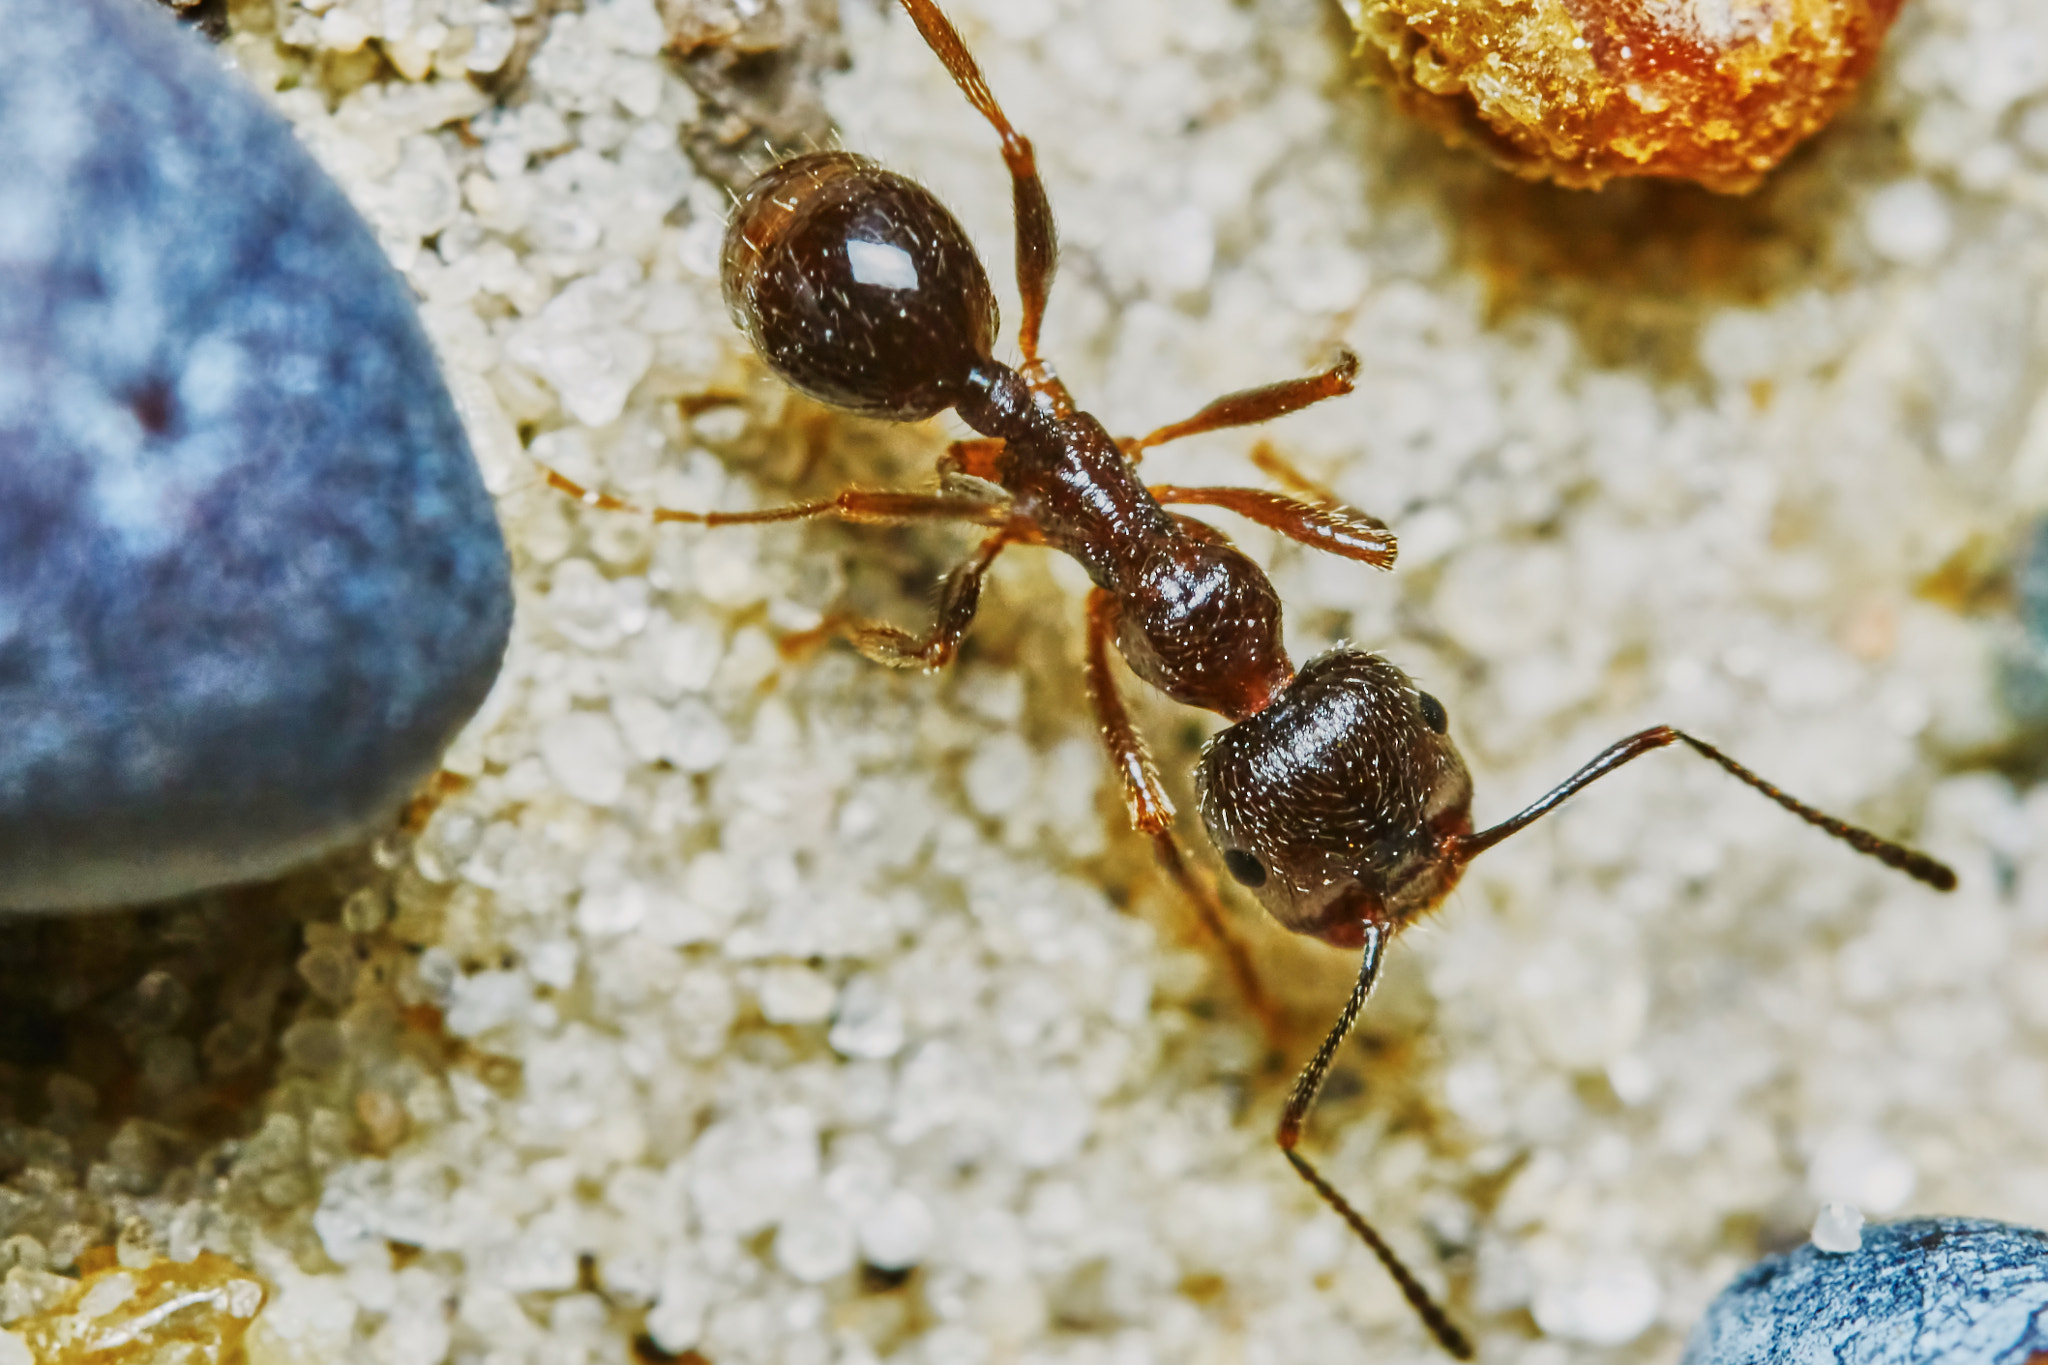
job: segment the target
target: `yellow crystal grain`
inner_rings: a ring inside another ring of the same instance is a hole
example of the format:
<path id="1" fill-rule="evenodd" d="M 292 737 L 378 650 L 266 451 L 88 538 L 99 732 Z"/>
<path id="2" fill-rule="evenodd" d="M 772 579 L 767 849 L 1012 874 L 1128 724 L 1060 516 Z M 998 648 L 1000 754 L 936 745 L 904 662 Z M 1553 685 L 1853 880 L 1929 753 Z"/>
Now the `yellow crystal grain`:
<path id="1" fill-rule="evenodd" d="M 236 1365 L 244 1359 L 243 1341 L 266 1296 L 265 1287 L 243 1267 L 215 1253 L 202 1253 L 189 1262 L 160 1261 L 139 1270 L 112 1265 L 86 1274 L 69 1293 L 31 1318 L 10 1324 L 10 1330 L 38 1365 Z"/>

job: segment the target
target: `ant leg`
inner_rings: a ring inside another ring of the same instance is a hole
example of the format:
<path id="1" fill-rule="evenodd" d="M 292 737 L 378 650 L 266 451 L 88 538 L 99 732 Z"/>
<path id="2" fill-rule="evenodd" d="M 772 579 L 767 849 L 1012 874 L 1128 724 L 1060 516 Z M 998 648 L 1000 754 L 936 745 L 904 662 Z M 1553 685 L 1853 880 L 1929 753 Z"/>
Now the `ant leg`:
<path id="1" fill-rule="evenodd" d="M 1144 437 L 1122 443 L 1125 455 L 1135 462 L 1145 450 L 1181 438 L 1220 429 L 1259 424 L 1352 391 L 1360 362 L 1354 352 L 1345 347 L 1331 368 L 1318 374 L 1238 391 L 1216 399 L 1186 420 L 1156 429 Z"/>
<path id="2" fill-rule="evenodd" d="M 1001 527 L 1013 516 L 1006 505 L 941 494 L 846 489 L 831 498 L 743 512 L 699 512 L 637 504 L 600 491 L 588 489 L 547 466 L 539 465 L 546 483 L 588 507 L 643 516 L 657 523 L 682 523 L 715 526 L 770 523 L 829 517 L 856 523 L 885 524 L 934 519 L 953 519 Z"/>
<path id="3" fill-rule="evenodd" d="M 1213 891 L 1186 862 L 1172 833 L 1175 811 L 1144 742 L 1131 721 L 1110 669 L 1109 644 L 1115 635 L 1119 604 L 1112 593 L 1096 588 L 1089 594 L 1086 677 L 1100 732 L 1121 781 L 1125 802 L 1133 827 L 1152 841 L 1158 862 L 1194 908 L 1205 928 L 1221 944 L 1241 994 L 1272 1035 L 1279 1020 L 1259 981 L 1247 949 L 1229 925 L 1227 913 Z"/>
<path id="4" fill-rule="evenodd" d="M 1254 444 L 1248 456 L 1253 465 L 1296 496 L 1306 501 L 1334 505 L 1339 501 L 1327 487 L 1311 479 L 1281 455 L 1271 441 L 1261 439 Z"/>
<path id="5" fill-rule="evenodd" d="M 831 617 L 816 627 L 782 640 L 783 654 L 796 655 L 836 633 L 844 635 L 866 658 L 894 667 L 936 670 L 952 662 L 977 609 L 983 577 L 1001 550 L 1011 543 L 1037 541 L 1036 526 L 1013 515 L 1006 506 L 954 496 L 846 489 L 832 498 L 749 512 L 709 513 L 643 506 L 583 487 L 542 464 L 546 482 L 588 506 L 642 515 L 656 522 L 682 522 L 711 526 L 781 522 L 828 516 L 855 523 L 884 524 L 927 519 L 957 519 L 999 527 L 968 561 L 947 576 L 941 591 L 938 620 L 929 634 L 919 638 L 887 624 Z"/>
<path id="6" fill-rule="evenodd" d="M 1040 329 L 1057 263 L 1057 237 L 1049 200 L 1037 169 L 1031 141 L 1012 127 L 989 88 L 983 75 L 953 25 L 933 0 L 899 0 L 903 8 L 972 106 L 991 124 L 1001 139 L 1003 157 L 1013 182 L 1013 212 L 1016 242 L 1016 269 L 1022 308 L 1018 339 L 1024 362 L 1021 371 L 1030 387 L 1050 400 L 1058 416 L 1072 413 L 1073 401 L 1063 385 L 1038 355 Z"/>
<path id="7" fill-rule="evenodd" d="M 980 438 L 952 442 L 938 466 L 942 479 L 948 475 L 961 475 L 1000 485 L 1000 461 L 1008 445 L 1002 438 Z"/>
<path id="8" fill-rule="evenodd" d="M 1460 1360 L 1473 1359 L 1473 1345 L 1400 1258 L 1361 1214 L 1296 1150 L 1302 1127 L 1318 1096 L 1333 1058 L 1355 1023 L 1376 982 L 1388 931 L 1382 924 L 1365 923 L 1363 953 L 1358 980 L 1340 1016 L 1315 1055 L 1300 1074 L 1288 1100 L 1276 1133 L 1277 1143 L 1294 1169 L 1343 1220 L 1374 1254 L 1443 1349 Z"/>
<path id="9" fill-rule="evenodd" d="M 1176 813 L 1146 746 L 1131 721 L 1110 672 L 1108 644 L 1115 636 L 1119 605 L 1113 594 L 1100 588 L 1091 590 L 1087 603 L 1088 623 L 1086 679 L 1100 730 L 1123 784 L 1125 802 L 1134 829 L 1153 836 L 1171 829 Z"/>
<path id="10" fill-rule="evenodd" d="M 1022 538 L 1006 527 L 987 537 L 970 558 L 947 575 L 942 584 L 936 623 L 926 635 L 918 637 L 884 623 L 830 619 L 817 633 L 837 630 L 868 659 L 893 667 L 934 671 L 951 664 L 977 610 L 984 576 L 1003 549 Z"/>
<path id="11" fill-rule="evenodd" d="M 1828 815 L 1801 802 L 1709 744 L 1670 726 L 1657 726 L 1617 741 L 1547 794 L 1515 816 L 1479 833 L 1453 836 L 1442 843 L 1443 856 L 1460 865 L 1559 807 L 1578 791 L 1646 753 L 1677 743 L 1685 744 L 1788 811 L 1858 851 L 1940 891 L 1951 891 L 1958 881 L 1952 869 L 1929 856 Z"/>
<path id="12" fill-rule="evenodd" d="M 1314 549 L 1363 562 L 1383 570 L 1393 568 L 1398 548 L 1395 534 L 1377 519 L 1335 503 L 1313 504 L 1261 489 L 1226 487 L 1184 487 L 1172 485 L 1151 485 L 1148 490 L 1159 504 L 1199 504 L 1224 508 Z"/>

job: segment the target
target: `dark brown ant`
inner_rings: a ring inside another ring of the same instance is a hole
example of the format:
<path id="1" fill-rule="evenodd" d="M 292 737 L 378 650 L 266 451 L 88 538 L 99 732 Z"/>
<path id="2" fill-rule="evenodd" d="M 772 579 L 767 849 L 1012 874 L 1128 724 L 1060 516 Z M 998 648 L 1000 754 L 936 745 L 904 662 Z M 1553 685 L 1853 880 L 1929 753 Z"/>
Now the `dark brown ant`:
<path id="1" fill-rule="evenodd" d="M 1231 722 L 1204 747 L 1196 777 L 1204 827 L 1228 871 L 1286 928 L 1362 954 L 1357 982 L 1336 1023 L 1296 1081 L 1276 1132 L 1285 1157 L 1379 1259 L 1444 1350 L 1469 1359 L 1472 1344 L 1380 1236 L 1296 1148 L 1331 1061 L 1373 989 L 1388 940 L 1444 901 L 1472 858 L 1557 808 L 1579 790 L 1645 753 L 1680 742 L 1820 830 L 1941 891 L 1956 885 L 1948 866 L 1802 804 L 1703 741 L 1664 725 L 1619 740 L 1516 817 L 1474 833 L 1469 775 L 1449 736 L 1446 708 L 1381 656 L 1340 646 L 1294 670 L 1281 644 L 1281 602 L 1266 575 L 1208 524 L 1165 510 L 1166 505 L 1219 506 L 1310 546 L 1388 569 L 1397 543 L 1383 524 L 1321 496 L 1291 497 L 1251 488 L 1144 485 L 1135 466 L 1145 450 L 1188 435 L 1263 422 L 1350 391 L 1358 362 L 1347 351 L 1327 372 L 1235 393 L 1141 439 L 1118 441 L 1075 403 L 1037 351 L 1056 255 L 1053 219 L 1029 141 L 1011 127 L 957 33 L 933 0 L 899 0 L 968 100 L 997 131 L 1013 185 L 1023 364 L 1016 370 L 992 358 L 998 312 L 985 271 L 960 225 L 929 191 L 867 159 L 840 151 L 802 154 L 765 172 L 739 197 L 724 244 L 723 282 L 728 306 L 763 358 L 792 387 L 842 410 L 908 423 L 951 409 L 985 439 L 956 443 L 941 462 L 939 492 L 845 490 L 830 499 L 750 512 L 706 513 L 639 507 L 547 472 L 550 483 L 591 505 L 709 526 L 825 518 L 878 523 L 958 519 L 990 528 L 977 551 L 944 580 L 935 627 L 920 637 L 881 623 L 832 618 L 819 631 L 844 634 L 863 654 L 893 666 L 939 669 L 955 658 L 991 564 L 1011 544 L 1041 545 L 1074 556 L 1091 575 L 1085 672 L 1094 708 L 1133 822 L 1223 944 L 1249 1001 L 1268 1014 L 1255 974 L 1208 889 L 1188 868 L 1172 835 L 1174 811 L 1111 676 L 1111 645 L 1137 676 L 1179 702 L 1217 712 Z M 1270 455 L 1261 464 L 1303 493 L 1315 492 Z"/>

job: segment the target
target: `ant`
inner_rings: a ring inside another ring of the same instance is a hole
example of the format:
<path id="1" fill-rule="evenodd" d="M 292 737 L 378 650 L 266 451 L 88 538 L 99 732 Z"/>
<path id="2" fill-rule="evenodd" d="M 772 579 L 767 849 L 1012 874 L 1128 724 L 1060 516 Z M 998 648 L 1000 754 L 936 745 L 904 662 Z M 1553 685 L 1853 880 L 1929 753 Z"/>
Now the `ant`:
<path id="1" fill-rule="evenodd" d="M 929 191 L 865 158 L 838 150 L 804 153 L 768 169 L 739 196 L 723 246 L 723 287 L 732 315 L 773 370 L 799 391 L 838 409 L 898 422 L 921 422 L 949 408 L 983 438 L 955 443 L 939 464 L 939 492 L 844 490 L 831 499 L 732 514 L 640 507 L 545 471 L 549 483 L 591 506 L 710 526 L 834 517 L 861 524 L 953 520 L 989 529 L 977 550 L 943 580 L 935 625 L 920 637 L 885 624 L 832 617 L 815 633 L 844 635 L 862 654 L 891 666 L 937 670 L 956 657 L 991 565 L 1009 545 L 1040 545 L 1073 556 L 1090 574 L 1085 662 L 1088 691 L 1132 820 L 1226 950 L 1246 998 L 1266 1012 L 1258 981 L 1207 885 L 1188 868 L 1171 831 L 1175 812 L 1110 673 L 1112 646 L 1136 675 L 1177 702 L 1217 712 L 1231 722 L 1203 748 L 1196 777 L 1202 822 L 1228 873 L 1287 929 L 1362 955 L 1348 1003 L 1291 1090 L 1275 1136 L 1288 1162 L 1378 1258 L 1441 1347 L 1464 1360 L 1472 1343 L 1376 1231 L 1297 1149 L 1330 1064 L 1373 990 L 1389 940 L 1445 901 L 1470 861 L 1638 756 L 1682 744 L 1823 832 L 1943 892 L 1956 878 L 1941 862 L 1814 810 L 1705 742 L 1665 725 L 1622 738 L 1516 816 L 1475 833 L 1470 776 L 1450 738 L 1446 708 L 1380 655 L 1339 646 L 1295 669 L 1281 645 L 1281 602 L 1266 575 L 1216 530 L 1167 506 L 1217 506 L 1320 550 L 1390 569 L 1397 540 L 1380 521 L 1331 501 L 1268 452 L 1259 462 L 1301 497 L 1248 488 L 1145 485 L 1136 468 L 1146 450 L 1192 434 L 1262 423 L 1350 391 L 1359 362 L 1348 352 L 1319 374 L 1236 392 L 1140 439 L 1118 441 L 1077 405 L 1037 350 L 1057 254 L 1053 218 L 1029 141 L 1011 126 L 957 32 L 933 0 L 898 0 L 969 102 L 995 128 L 1012 181 L 1022 364 L 1014 369 L 992 357 L 998 313 L 985 270 L 960 225 Z"/>

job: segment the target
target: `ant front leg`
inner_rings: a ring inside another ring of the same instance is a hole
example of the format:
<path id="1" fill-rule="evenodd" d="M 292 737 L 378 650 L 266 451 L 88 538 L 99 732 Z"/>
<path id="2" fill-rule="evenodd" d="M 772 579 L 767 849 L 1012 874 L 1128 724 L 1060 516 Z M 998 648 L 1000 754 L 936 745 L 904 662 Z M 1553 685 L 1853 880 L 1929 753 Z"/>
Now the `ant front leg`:
<path id="1" fill-rule="evenodd" d="M 1336 1053 L 1354 1025 L 1374 987 L 1390 931 L 1383 924 L 1368 922 L 1364 927 L 1363 955 L 1356 984 L 1339 1018 L 1310 1062 L 1305 1066 L 1291 1092 L 1276 1133 L 1276 1141 L 1293 1168 L 1344 1221 L 1376 1257 L 1442 1348 L 1461 1361 L 1475 1356 L 1471 1342 L 1370 1223 L 1297 1150 L 1301 1130 L 1319 1094 Z"/>
<path id="2" fill-rule="evenodd" d="M 1087 607 L 1086 678 L 1100 733 L 1121 782 L 1125 802 L 1133 827 L 1152 841 L 1157 860 L 1194 909 L 1206 929 L 1221 944 L 1240 992 L 1271 1036 L 1277 1031 L 1278 1017 L 1262 987 L 1246 947 L 1228 922 L 1227 913 L 1214 891 L 1187 863 L 1172 832 L 1175 812 L 1147 748 L 1131 720 L 1111 672 L 1110 647 L 1116 634 L 1119 605 L 1114 595 L 1098 587 L 1090 592 Z"/>
<path id="3" fill-rule="evenodd" d="M 1102 737 L 1121 781 L 1126 805 L 1133 828 L 1151 837 L 1170 832 L 1176 814 L 1144 741 L 1132 723 L 1110 670 L 1109 647 L 1116 633 L 1119 605 L 1113 593 L 1097 588 L 1090 592 L 1087 605 L 1088 621 L 1086 680 Z"/>

